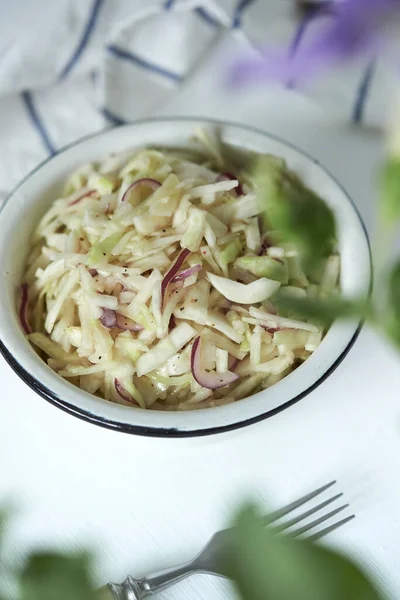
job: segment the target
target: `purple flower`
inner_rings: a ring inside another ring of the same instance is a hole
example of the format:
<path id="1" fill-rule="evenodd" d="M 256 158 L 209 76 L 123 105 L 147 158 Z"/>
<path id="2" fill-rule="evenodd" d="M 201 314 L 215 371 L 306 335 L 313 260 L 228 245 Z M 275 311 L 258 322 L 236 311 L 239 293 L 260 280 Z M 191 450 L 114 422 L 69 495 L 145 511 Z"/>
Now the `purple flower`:
<path id="1" fill-rule="evenodd" d="M 303 81 L 311 77 L 315 77 L 323 69 L 361 54 L 375 54 L 383 44 L 383 31 L 385 23 L 395 15 L 396 10 L 400 16 L 400 0 L 340 0 L 334 3 L 329 22 L 325 22 L 317 36 L 308 43 L 304 42 L 298 45 L 296 52 L 266 49 L 260 56 L 243 57 L 236 60 L 232 68 L 230 75 L 231 82 L 235 85 L 251 82 L 269 80 L 281 82 L 285 82 L 297 79 Z M 318 11 L 314 11 L 310 18 L 315 19 L 318 15 Z M 326 14 L 326 10 L 322 10 L 321 14 Z"/>

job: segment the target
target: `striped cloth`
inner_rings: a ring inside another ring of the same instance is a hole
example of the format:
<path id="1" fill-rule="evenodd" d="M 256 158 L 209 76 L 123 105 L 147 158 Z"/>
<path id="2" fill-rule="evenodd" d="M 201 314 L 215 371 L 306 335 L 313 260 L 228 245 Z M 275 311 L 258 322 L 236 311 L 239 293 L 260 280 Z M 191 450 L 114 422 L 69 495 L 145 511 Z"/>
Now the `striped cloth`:
<path id="1" fill-rule="evenodd" d="M 0 25 L 0 200 L 30 170 L 61 147 L 89 133 L 97 131 L 111 124 L 117 125 L 155 114 L 189 81 L 201 76 L 202 69 L 220 40 L 232 37 L 241 45 L 259 47 L 266 44 L 286 46 L 293 53 L 312 36 L 324 17 L 308 19 L 299 24 L 293 19 L 292 0 L 34 0 L 12 0 Z M 311 93 L 347 121 L 380 126 L 387 111 L 387 99 L 394 91 L 395 79 L 387 64 L 382 60 L 366 58 L 324 78 L 304 93 Z M 298 86 L 296 82 L 287 82 L 288 93 Z M 222 85 L 223 75 L 214 85 Z"/>

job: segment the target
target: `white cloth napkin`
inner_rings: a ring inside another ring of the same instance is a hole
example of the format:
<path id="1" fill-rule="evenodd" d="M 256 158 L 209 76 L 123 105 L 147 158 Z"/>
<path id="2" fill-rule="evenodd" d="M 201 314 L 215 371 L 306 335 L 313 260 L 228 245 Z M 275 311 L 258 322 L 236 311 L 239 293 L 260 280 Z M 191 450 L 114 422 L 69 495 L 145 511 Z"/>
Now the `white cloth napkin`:
<path id="1" fill-rule="evenodd" d="M 158 113 L 177 94 L 196 78 L 204 78 L 205 85 L 196 87 L 208 102 L 225 84 L 225 74 L 229 60 L 228 50 L 270 44 L 289 48 L 307 42 L 323 19 L 298 24 L 293 17 L 293 0 L 84 0 L 13 0 L 7 7 L 0 25 L 0 199 L 4 197 L 21 178 L 41 161 L 69 142 L 113 124 L 119 124 Z M 387 102 L 395 86 L 395 78 L 387 64 L 365 58 L 324 78 L 304 93 L 312 94 L 327 108 L 327 114 L 337 114 L 346 121 L 381 126 L 387 111 Z M 220 75 L 210 83 L 202 66 L 216 61 L 220 62 Z M 293 87 L 286 92 L 293 95 Z"/>

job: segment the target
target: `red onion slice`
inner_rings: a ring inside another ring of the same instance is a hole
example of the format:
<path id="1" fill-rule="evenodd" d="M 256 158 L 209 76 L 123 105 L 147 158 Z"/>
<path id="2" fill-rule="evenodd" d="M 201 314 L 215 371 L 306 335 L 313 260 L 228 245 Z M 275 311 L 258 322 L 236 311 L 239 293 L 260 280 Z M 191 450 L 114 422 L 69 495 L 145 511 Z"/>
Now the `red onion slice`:
<path id="1" fill-rule="evenodd" d="M 236 381 L 239 377 L 238 375 L 229 371 L 225 373 L 208 372 L 201 367 L 201 339 L 199 335 L 195 340 L 192 347 L 191 358 L 191 370 L 194 378 L 198 384 L 207 389 L 218 389 L 226 386 Z"/>
<path id="2" fill-rule="evenodd" d="M 240 182 L 236 176 L 232 173 L 228 172 L 225 172 L 220 174 L 216 181 L 219 182 L 219 181 L 234 180 L 238 181 L 238 185 L 234 190 L 237 196 L 242 196 L 244 193 L 243 188 Z"/>
<path id="3" fill-rule="evenodd" d="M 98 275 L 98 271 L 96 269 L 92 268 L 89 269 L 89 273 L 92 277 L 96 277 Z"/>
<path id="4" fill-rule="evenodd" d="M 72 206 L 76 204 L 85 198 L 97 194 L 97 190 L 90 190 L 81 195 L 77 198 L 69 203 L 68 206 Z"/>
<path id="5" fill-rule="evenodd" d="M 23 283 L 20 287 L 21 301 L 19 314 L 22 327 L 25 333 L 28 334 L 33 333 L 29 323 L 28 318 L 27 309 L 28 311 L 28 302 L 29 298 L 28 289 L 28 283 Z"/>
<path id="6" fill-rule="evenodd" d="M 111 309 L 105 308 L 103 308 L 103 313 L 101 317 L 100 316 L 100 320 L 103 326 L 110 329 L 117 326 L 117 316 L 115 311 Z"/>
<path id="7" fill-rule="evenodd" d="M 262 256 L 265 255 L 267 250 L 270 246 L 270 245 L 267 240 L 264 240 L 262 243 L 262 244 L 258 253 L 257 254 L 258 256 Z"/>
<path id="8" fill-rule="evenodd" d="M 176 327 L 176 321 L 174 315 L 172 314 L 170 318 L 169 325 L 169 331 L 170 331 Z"/>
<path id="9" fill-rule="evenodd" d="M 260 326 L 266 331 L 271 334 L 275 334 L 274 333 L 282 330 L 282 328 L 278 327 L 270 327 L 263 325 Z"/>
<path id="10" fill-rule="evenodd" d="M 175 262 L 169 270 L 165 275 L 162 281 L 161 286 L 161 304 L 163 304 L 167 289 L 169 284 L 176 275 L 184 262 L 190 253 L 190 250 L 184 248 L 180 253 Z"/>
<path id="11" fill-rule="evenodd" d="M 127 189 L 123 195 L 122 198 L 121 202 L 123 202 L 127 201 L 129 195 L 132 190 L 139 186 L 145 186 L 150 188 L 154 191 L 159 188 L 162 184 L 158 181 L 154 179 L 148 178 L 142 178 L 132 183 Z"/>
<path id="12" fill-rule="evenodd" d="M 126 391 L 122 384 L 115 377 L 114 381 L 114 385 L 116 390 L 119 395 L 123 400 L 132 404 L 137 404 L 130 394 Z"/>
<path id="13" fill-rule="evenodd" d="M 231 356 L 230 355 L 229 362 L 229 370 L 233 372 L 235 371 L 235 370 L 238 366 L 240 362 L 240 360 Z"/>
<path id="14" fill-rule="evenodd" d="M 138 323 L 134 322 L 133 320 L 118 313 L 116 315 L 116 327 L 122 330 L 131 331 L 139 331 L 143 330 L 143 326 Z"/>
<path id="15" fill-rule="evenodd" d="M 178 273 L 171 279 L 171 283 L 175 283 L 179 281 L 183 280 L 198 272 L 202 269 L 202 264 L 197 264 L 193 266 Z"/>

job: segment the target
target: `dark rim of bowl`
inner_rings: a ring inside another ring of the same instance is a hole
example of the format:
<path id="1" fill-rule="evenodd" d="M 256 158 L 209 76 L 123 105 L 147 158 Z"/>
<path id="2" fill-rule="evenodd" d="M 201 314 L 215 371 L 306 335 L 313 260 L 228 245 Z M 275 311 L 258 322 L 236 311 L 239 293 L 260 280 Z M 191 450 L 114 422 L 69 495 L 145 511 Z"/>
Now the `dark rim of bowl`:
<path id="1" fill-rule="evenodd" d="M 296 403 L 313 391 L 335 371 L 350 351 L 358 337 L 363 325 L 361 321 L 347 346 L 321 377 L 305 390 L 280 406 L 252 418 L 227 425 L 186 431 L 175 428 L 161 428 L 133 425 L 107 419 L 75 406 L 63 400 L 22 367 L 0 339 L 0 353 L 16 374 L 35 392 L 47 401 L 68 413 L 83 420 L 111 430 L 144 436 L 167 438 L 177 438 L 198 437 L 233 431 L 275 416 Z M 219 126 L 234 127 L 256 133 L 284 144 L 307 158 L 317 165 L 331 178 L 346 197 L 358 218 L 367 242 L 370 266 L 370 278 L 368 296 L 372 295 L 373 279 L 373 268 L 371 246 L 367 230 L 357 206 L 344 188 L 330 172 L 315 158 L 295 145 L 275 135 L 251 126 L 243 125 L 239 123 L 209 119 L 204 117 L 187 117 L 161 117 L 138 120 L 127 124 L 106 128 L 99 132 L 85 136 L 74 142 L 61 148 L 54 154 L 43 161 L 34 169 L 9 193 L 0 209 L 0 215 L 17 190 L 35 173 L 56 156 L 78 145 L 86 140 L 97 137 L 112 129 L 156 122 L 169 122 L 173 121 L 192 122 L 203 122 Z"/>

